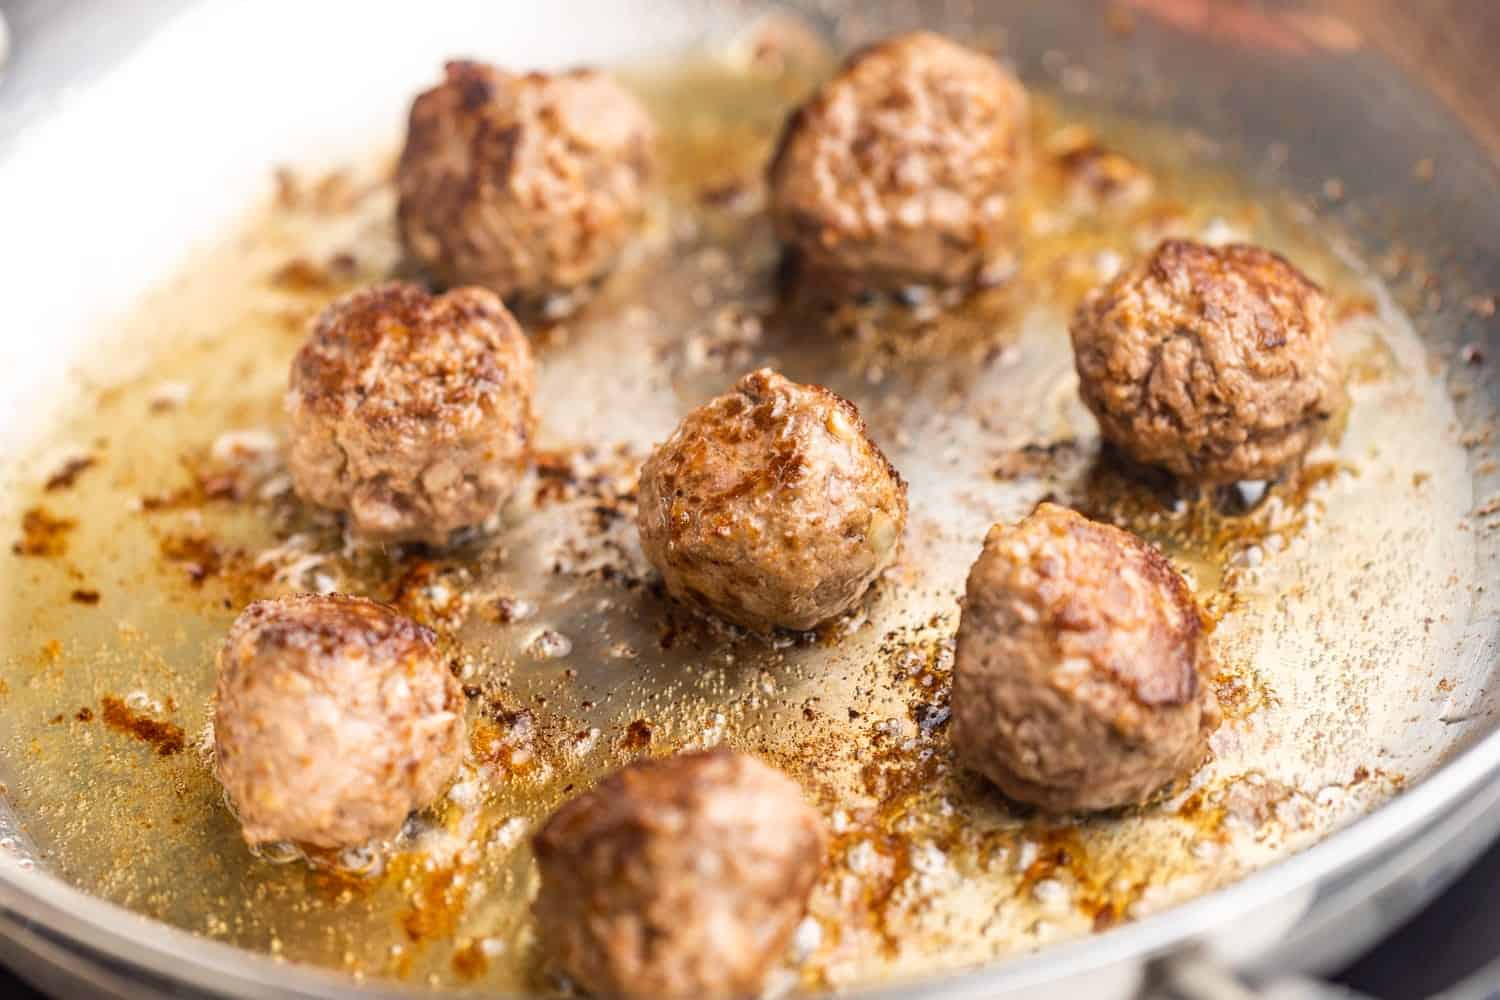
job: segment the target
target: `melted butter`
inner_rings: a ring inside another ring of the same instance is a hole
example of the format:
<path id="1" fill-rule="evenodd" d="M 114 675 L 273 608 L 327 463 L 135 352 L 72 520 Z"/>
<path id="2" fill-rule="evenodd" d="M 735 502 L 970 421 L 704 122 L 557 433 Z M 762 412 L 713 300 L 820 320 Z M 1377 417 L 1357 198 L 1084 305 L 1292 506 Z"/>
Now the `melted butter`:
<path id="1" fill-rule="evenodd" d="M 1247 190 L 1168 128 L 1080 116 L 1039 97 L 1026 250 L 1013 280 L 951 307 L 932 300 L 835 306 L 777 294 L 778 250 L 762 217 L 759 175 L 785 111 L 809 87 L 808 75 L 698 61 L 635 81 L 662 123 L 666 165 L 661 203 L 631 260 L 567 319 L 527 318 L 539 347 L 542 453 L 532 480 L 497 529 L 444 552 L 352 544 L 335 518 L 297 503 L 279 457 L 286 369 L 310 318 L 336 294 L 402 272 L 386 156 L 321 179 L 282 174 L 277 198 L 143 302 L 117 336 L 116 356 L 142 359 L 138 374 L 97 385 L 20 468 L 27 484 L 4 498 L 17 543 L 0 608 L 0 777 L 44 864 L 89 891 L 153 917 L 283 959 L 437 984 L 549 989 L 526 914 L 535 878 L 525 838 L 557 803 L 632 757 L 725 741 L 765 755 L 797 777 L 831 820 L 836 846 L 811 908 L 823 931 L 806 959 L 781 973 L 806 984 L 839 986 L 982 962 L 1109 926 L 1221 885 L 1312 842 L 1432 765 L 1435 751 L 1393 752 L 1382 734 L 1413 731 L 1412 698 L 1451 643 L 1468 579 L 1460 519 L 1470 506 L 1462 451 L 1420 345 L 1377 284 L 1330 253 L 1314 228 L 1275 197 Z M 1078 821 L 1047 819 L 1010 805 L 954 765 L 945 722 L 959 590 L 988 524 L 1021 516 L 1051 496 L 1149 537 L 1188 574 L 1212 619 L 1228 721 L 1214 739 L 1215 758 L 1190 784 L 1139 810 Z M 1165 234 L 1250 238 L 1285 252 L 1346 306 L 1338 343 L 1357 376 L 1347 433 L 1248 509 L 1134 480 L 1101 463 L 1092 422 L 1078 401 L 1064 325 L 1083 292 Z M 244 848 L 204 752 L 215 649 L 230 621 L 249 599 L 307 588 L 370 593 L 439 628 L 470 701 L 470 751 L 457 785 L 380 852 L 312 861 Z M 913 489 L 904 556 L 861 612 L 818 633 L 763 642 L 697 619 L 666 603 L 640 555 L 632 525 L 636 468 L 683 412 L 762 363 L 850 396 Z M 195 746 L 168 755 L 136 733 L 181 734 Z M 1387 608 L 1434 608 L 1425 629 Z M 1080 195 L 1080 163 L 1107 199 Z M 81 450 L 94 460 L 46 488 Z"/>

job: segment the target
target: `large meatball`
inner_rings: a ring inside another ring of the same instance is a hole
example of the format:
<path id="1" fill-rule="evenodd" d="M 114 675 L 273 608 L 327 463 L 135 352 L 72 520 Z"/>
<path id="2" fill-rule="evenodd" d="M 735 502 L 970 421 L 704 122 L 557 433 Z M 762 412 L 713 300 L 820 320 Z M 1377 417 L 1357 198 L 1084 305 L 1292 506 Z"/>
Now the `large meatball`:
<path id="1" fill-rule="evenodd" d="M 298 493 L 311 503 L 348 512 L 355 532 L 376 540 L 423 540 L 440 544 L 456 529 L 481 523 L 512 495 L 527 466 L 532 432 L 533 361 L 526 337 L 496 295 L 480 288 L 460 288 L 435 297 L 411 284 L 389 283 L 354 292 L 325 308 L 292 365 L 287 408 L 290 419 L 289 467 Z"/>
<path id="2" fill-rule="evenodd" d="M 913 284 L 960 284 L 987 279 L 993 269 L 1013 257 L 1017 191 L 1024 179 L 1028 146 L 1027 97 L 1018 81 L 987 56 L 934 34 L 919 32 L 894 37 L 859 52 L 789 120 L 769 170 L 770 206 L 779 236 L 798 254 L 803 266 L 860 286 L 891 289 Z"/>
<path id="3" fill-rule="evenodd" d="M 906 485 L 870 437 L 854 405 L 822 387 L 795 383 L 764 368 L 742 378 L 730 392 L 693 411 L 649 458 L 641 471 L 638 524 L 644 553 L 662 574 L 670 594 L 753 630 L 809 629 L 854 607 L 874 579 L 895 561 L 907 514 Z"/>
<path id="4" fill-rule="evenodd" d="M 1269 478 L 1298 461 L 1347 407 L 1340 368 L 1330 344 L 1326 301 L 1319 287 L 1279 255 L 1247 244 L 1212 247 L 1185 240 L 1168 240 L 1105 287 L 1090 294 L 1074 316 L 1071 332 L 1082 397 L 1098 419 L 1103 437 L 1137 462 L 1162 467 L 1184 480 L 1212 484 Z"/>
<path id="5" fill-rule="evenodd" d="M 792 780 L 751 757 L 721 749 L 632 764 L 560 807 L 533 840 L 542 882 L 533 907 L 544 948 L 591 995 L 620 998 L 736 998 L 757 996 L 766 971 L 782 956 L 818 876 L 827 841 L 823 823 Z"/>
<path id="6" fill-rule="evenodd" d="M 538 298 L 582 284 L 612 267 L 642 219 L 653 158 L 654 126 L 642 105 L 609 77 L 591 70 L 517 75 L 476 62 L 447 63 L 445 82 L 420 95 L 412 105 L 406 144 L 397 167 L 398 221 L 405 247 L 443 283 L 479 283 L 506 297 Z"/>
<path id="7" fill-rule="evenodd" d="M 1126 531 L 1091 521 L 1067 509 L 1044 503 L 1019 525 L 993 527 L 969 576 L 958 636 L 952 696 L 953 741 L 962 762 L 991 779 L 1009 797 L 1055 812 L 1105 809 L 1143 801 L 1161 787 L 1191 772 L 1205 757 L 1208 737 L 1221 719 L 1209 682 L 1211 659 L 1196 605 L 1182 578 L 1158 551 Z"/>
<path id="8" fill-rule="evenodd" d="M 460 686 L 439 656 L 433 633 L 386 606 L 359 597 L 305 594 L 252 603 L 231 626 L 218 658 L 214 728 L 217 776 L 238 814 L 247 843 L 290 841 L 315 848 L 337 849 L 395 836 L 409 813 L 432 802 L 443 790 L 461 762 L 465 730 Z"/>

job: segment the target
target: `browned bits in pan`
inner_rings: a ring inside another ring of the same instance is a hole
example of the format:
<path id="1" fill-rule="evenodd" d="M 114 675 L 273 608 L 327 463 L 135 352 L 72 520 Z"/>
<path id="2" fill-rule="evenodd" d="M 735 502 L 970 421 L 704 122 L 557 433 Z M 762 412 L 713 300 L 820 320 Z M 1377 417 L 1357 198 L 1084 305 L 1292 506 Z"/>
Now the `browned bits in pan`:
<path id="1" fill-rule="evenodd" d="M 133 709 L 121 699 L 113 696 L 106 696 L 101 700 L 103 721 L 111 728 L 130 735 L 152 747 L 159 756 L 171 756 L 181 752 L 186 745 L 184 732 L 180 726 L 152 718 Z M 82 720 L 82 711 L 78 715 Z"/>
<path id="2" fill-rule="evenodd" d="M 55 492 L 69 489 L 75 484 L 82 473 L 97 464 L 98 458 L 88 455 L 83 455 L 70 458 L 48 477 L 43 488 L 48 492 Z"/>
<path id="3" fill-rule="evenodd" d="M 18 555 L 46 558 L 60 556 L 67 552 L 69 534 L 78 525 L 74 519 L 54 516 L 43 507 L 33 507 L 23 513 L 21 527 L 22 537 L 12 545 L 12 552 Z"/>

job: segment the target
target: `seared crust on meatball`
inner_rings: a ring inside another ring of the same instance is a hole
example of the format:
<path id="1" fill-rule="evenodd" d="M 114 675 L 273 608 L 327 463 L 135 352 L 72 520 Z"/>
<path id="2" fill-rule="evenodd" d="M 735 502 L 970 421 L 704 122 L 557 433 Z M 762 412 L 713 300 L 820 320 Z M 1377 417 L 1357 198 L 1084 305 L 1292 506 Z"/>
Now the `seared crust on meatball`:
<path id="1" fill-rule="evenodd" d="M 770 208 L 779 236 L 795 251 L 804 267 L 865 287 L 890 289 L 915 284 L 964 284 L 984 277 L 991 266 L 1010 257 L 1015 246 L 1015 196 L 1024 179 L 1028 156 L 1028 109 L 1024 87 L 990 57 L 929 32 L 898 35 L 854 54 L 835 77 L 789 118 L 769 170 Z"/>
<path id="2" fill-rule="evenodd" d="M 1054 812 L 1098 810 L 1142 802 L 1162 787 L 1192 772 L 1205 758 L 1208 737 L 1221 720 L 1217 700 L 1209 684 L 1212 662 L 1197 607 L 1182 577 L 1157 550 L 1129 533 L 1046 502 L 1017 526 L 993 526 L 969 575 L 958 636 L 952 697 L 953 739 L 961 762 L 989 778 L 1009 797 Z"/>
<path id="3" fill-rule="evenodd" d="M 231 627 L 218 657 L 214 725 L 216 773 L 239 817 L 247 843 L 290 841 L 315 848 L 340 849 L 394 836 L 410 812 L 431 803 L 451 780 L 462 758 L 465 731 L 461 687 L 439 657 L 433 633 L 384 605 L 352 596 L 304 594 L 250 604 Z"/>
<path id="4" fill-rule="evenodd" d="M 531 402 L 535 375 L 530 347 L 520 328 L 496 295 L 480 288 L 457 289 L 435 297 L 414 285 L 392 282 L 354 292 L 325 308 L 292 365 L 287 408 L 290 420 L 289 465 L 297 493 L 314 504 L 348 512 L 354 531 L 370 539 L 445 542 L 453 530 L 484 522 L 512 495 L 528 463 L 534 423 Z"/>
<path id="5" fill-rule="evenodd" d="M 417 97 L 411 109 L 407 139 L 397 170 L 399 229 L 407 250 L 444 284 L 480 284 L 506 297 L 538 298 L 582 284 L 610 269 L 639 225 L 653 163 L 654 125 L 640 103 L 605 74 L 582 69 L 559 74 L 512 74 L 478 62 L 448 62 L 444 82 Z"/>
<path id="6" fill-rule="evenodd" d="M 818 876 L 828 839 L 822 822 L 792 780 L 748 755 L 718 749 L 632 764 L 560 807 L 533 840 L 542 883 L 533 907 L 544 947 L 552 958 L 593 996 L 626 998 L 738 998 L 758 995 L 765 974 L 784 952 Z"/>
<path id="7" fill-rule="evenodd" d="M 667 441 L 655 450 L 641 469 L 638 523 L 644 553 L 662 574 L 668 591 L 680 600 L 756 631 L 809 629 L 854 607 L 873 581 L 896 559 L 907 513 L 906 485 L 869 436 L 855 405 L 822 387 L 793 383 L 769 368 L 742 377 L 733 390 L 690 413 Z"/>
<path id="8" fill-rule="evenodd" d="M 1299 461 L 1348 406 L 1340 369 L 1330 343 L 1327 305 L 1320 288 L 1279 255 L 1248 244 L 1212 247 L 1185 240 L 1169 240 L 1106 286 L 1091 293 L 1073 317 L 1071 332 L 1082 397 L 1098 420 L 1103 437 L 1135 461 L 1163 468 L 1184 480 L 1212 484 L 1270 478 Z"/>

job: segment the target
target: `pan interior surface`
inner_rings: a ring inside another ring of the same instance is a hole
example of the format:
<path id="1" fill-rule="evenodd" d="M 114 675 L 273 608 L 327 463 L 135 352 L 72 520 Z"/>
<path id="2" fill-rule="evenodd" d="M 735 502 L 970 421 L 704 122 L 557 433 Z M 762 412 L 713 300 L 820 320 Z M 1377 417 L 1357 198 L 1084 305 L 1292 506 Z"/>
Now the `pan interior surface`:
<path id="1" fill-rule="evenodd" d="M 1493 724 L 1485 698 L 1496 624 L 1488 393 L 1464 374 L 1475 358 L 1409 252 L 1399 267 L 1290 192 L 1302 182 L 1169 117 L 1173 99 L 1108 78 L 1121 57 L 1065 55 L 1060 38 L 1109 54 L 1150 43 L 1090 12 L 1045 15 L 1002 4 L 978 27 L 938 24 L 1017 61 L 1035 90 L 1037 174 L 1025 208 L 1026 253 L 1012 279 L 958 306 L 926 300 L 829 306 L 787 280 L 762 209 L 761 170 L 784 116 L 851 44 L 903 24 L 900 8 L 871 5 L 857 18 L 724 7 L 689 23 L 672 4 L 644 4 L 632 30 L 607 40 L 628 13 L 602 5 L 582 38 L 514 39 L 464 23 L 406 38 L 399 23 L 372 17 L 371 33 L 406 42 L 379 86 L 300 103 L 283 142 L 224 182 L 257 191 L 218 209 L 187 260 L 178 245 L 141 253 L 159 268 L 144 295 L 125 263 L 99 278 L 109 317 L 37 306 L 29 335 L 68 356 L 21 358 L 0 388 L 17 393 L 36 370 L 69 383 L 12 444 L 0 516 L 14 536 L 0 611 L 0 846 L 93 894 L 159 920 L 280 959 L 442 987 L 551 991 L 559 986 L 530 932 L 530 832 L 562 800 L 631 758 L 723 742 L 758 753 L 799 779 L 836 832 L 831 861 L 774 988 L 839 988 L 949 973 L 1110 928 L 1232 883 L 1370 812 Z M 343 291 L 393 275 L 420 278 L 398 251 L 390 174 L 405 101 L 455 53 L 520 63 L 612 60 L 660 120 L 666 168 L 648 229 L 629 261 L 574 311 L 524 316 L 539 354 L 540 461 L 502 527 L 447 552 L 362 545 L 292 495 L 281 456 L 286 369 L 312 315 Z M 1186 785 L 1141 810 L 1067 821 L 1013 807 L 953 762 L 947 727 L 953 637 L 964 576 L 990 523 L 1018 519 L 1047 498 L 1139 532 L 1186 573 L 1211 619 L 1226 721 L 1213 740 L 1214 759 Z M 1082 293 L 1165 235 L 1258 242 L 1283 252 L 1329 291 L 1353 404 L 1346 430 L 1288 481 L 1226 495 L 1186 496 L 1121 474 L 1100 451 L 1094 424 L 1078 399 L 1065 325 Z M 454 789 L 383 849 L 306 860 L 291 849 L 249 852 L 211 774 L 213 655 L 228 624 L 250 599 L 301 590 L 348 590 L 388 600 L 441 631 L 469 699 L 471 748 Z M 763 363 L 848 396 L 912 489 L 905 553 L 863 612 L 814 634 L 762 640 L 692 617 L 665 600 L 639 550 L 632 521 L 638 464 L 687 410 Z M 1077 166 L 1117 153 L 1135 184 L 1128 197 Z M 157 55 L 206 25 L 196 10 L 164 32 Z M 140 174 L 141 200 L 168 199 L 169 183 Z M 274 108 L 246 134 L 278 134 Z M 311 137 L 347 112 L 325 147 Z M 181 209 L 161 233 L 189 232 Z M 217 21 L 215 34 L 265 30 Z M 1447 291 L 1448 309 L 1478 301 Z"/>

